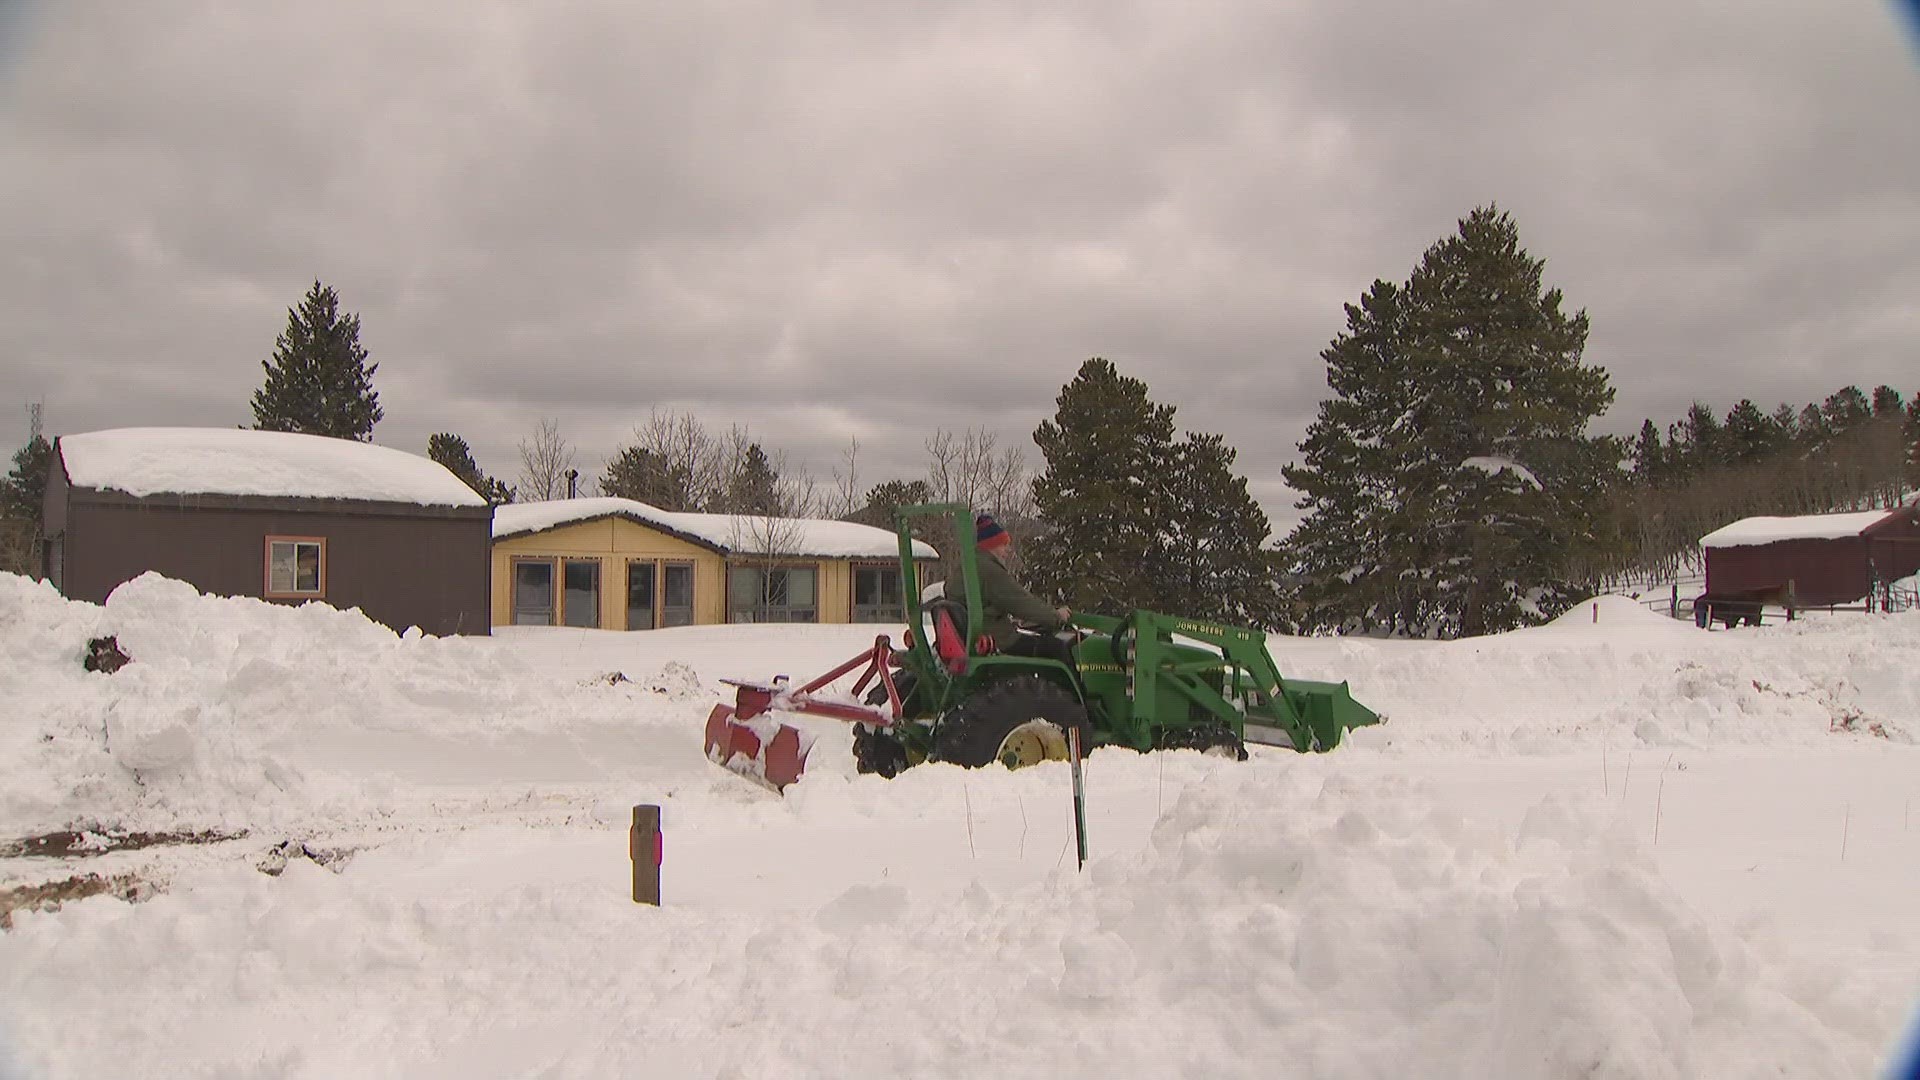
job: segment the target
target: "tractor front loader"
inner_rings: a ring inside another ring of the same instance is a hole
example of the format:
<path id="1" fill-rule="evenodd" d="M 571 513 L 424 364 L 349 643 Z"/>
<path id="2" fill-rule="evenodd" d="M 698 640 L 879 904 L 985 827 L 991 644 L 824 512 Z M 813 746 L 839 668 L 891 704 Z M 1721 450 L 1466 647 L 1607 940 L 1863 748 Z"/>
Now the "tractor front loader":
<path id="1" fill-rule="evenodd" d="M 1380 717 L 1353 699 L 1346 684 L 1283 679 L 1258 630 L 1140 610 L 1123 617 L 1077 614 L 1073 620 L 1073 663 L 996 652 L 984 632 L 972 512 L 963 504 L 942 503 L 903 507 L 895 514 L 908 627 L 897 649 L 884 634 L 860 654 L 803 685 L 735 681 L 735 702 L 715 706 L 706 722 L 705 745 L 709 759 L 779 791 L 800 777 L 812 741 L 804 731 L 778 720 L 781 713 L 824 715 L 851 722 L 857 768 L 889 777 L 922 761 L 945 761 L 976 768 L 998 760 L 1013 768 L 1068 756 L 1068 731 L 1078 729 L 1082 746 L 1119 745 L 1142 751 L 1187 748 L 1246 758 L 1246 741 L 1316 752 L 1333 749 L 1348 729 L 1380 722 Z M 949 579 L 938 598 L 922 598 L 912 547 L 911 525 L 925 517 L 945 518 L 952 532 Z M 850 692 L 835 686 L 849 676 L 855 679 Z"/>

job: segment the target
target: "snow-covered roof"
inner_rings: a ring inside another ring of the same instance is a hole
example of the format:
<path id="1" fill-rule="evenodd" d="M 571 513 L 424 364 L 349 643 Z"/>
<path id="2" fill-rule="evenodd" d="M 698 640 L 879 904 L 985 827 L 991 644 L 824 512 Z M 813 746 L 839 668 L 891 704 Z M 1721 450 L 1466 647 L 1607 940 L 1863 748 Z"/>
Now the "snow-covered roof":
<path id="1" fill-rule="evenodd" d="M 1869 511 L 1799 516 L 1759 516 L 1742 519 L 1706 535 L 1700 542 L 1705 548 L 1721 548 L 1762 545 L 1786 540 L 1807 539 L 1833 539 L 1859 536 L 1864 530 L 1903 510 L 1878 509 Z"/>
<path id="2" fill-rule="evenodd" d="M 138 497 L 160 494 L 204 494 L 364 500 L 434 506 L 485 506 L 487 502 L 447 469 L 428 458 L 395 449 L 349 440 L 295 433 L 213 428 L 126 428 L 62 436 L 58 443 L 68 478 L 74 486 L 119 491 Z"/>
<path id="3" fill-rule="evenodd" d="M 621 498 L 606 497 L 514 503 L 495 507 L 492 535 L 499 539 L 616 515 L 726 552 L 762 550 L 770 534 L 778 555 L 834 558 L 867 557 L 895 558 L 898 554 L 898 542 L 893 532 L 857 523 L 790 518 L 767 519 L 755 516 L 666 511 L 642 502 Z M 921 541 L 914 541 L 915 557 L 936 558 L 935 549 Z"/>

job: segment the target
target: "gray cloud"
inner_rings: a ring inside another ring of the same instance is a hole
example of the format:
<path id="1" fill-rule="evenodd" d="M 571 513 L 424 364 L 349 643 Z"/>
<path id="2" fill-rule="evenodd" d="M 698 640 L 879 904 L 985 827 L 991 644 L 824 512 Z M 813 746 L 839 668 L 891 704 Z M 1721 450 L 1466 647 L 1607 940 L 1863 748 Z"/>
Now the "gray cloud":
<path id="1" fill-rule="evenodd" d="M 1848 382 L 1920 391 L 1913 363 L 1920 252 L 1920 76 L 1890 8 L 1805 1 L 1741 6 L 1637 0 L 1572 11 L 1502 0 L 1352 10 L 1337 5 L 1084 3 L 1034 12 L 1014 5 L 575 4 L 333 5 L 326 9 L 178 2 L 155 8 L 44 4 L 13 9 L 0 50 L 0 447 L 25 439 L 24 402 L 44 400 L 53 432 L 147 423 L 240 424 L 287 309 L 317 276 L 361 316 L 387 414 L 376 440 L 421 452 L 434 430 L 464 434 L 489 472 L 515 474 L 515 446 L 543 416 L 557 419 L 590 474 L 655 406 L 692 411 L 719 430 L 738 422 L 824 479 L 854 436 L 867 482 L 920 473 L 929 432 L 985 428 L 1021 445 L 1084 358 L 1105 354 L 1179 410 L 1183 426 L 1224 433 L 1278 525 L 1290 518 L 1279 475 L 1325 392 L 1319 353 L 1372 279 L 1398 279 L 1472 206 L 1498 199 L 1569 301 L 1594 317 L 1588 359 L 1611 370 L 1619 396 L 1608 430 L 1676 418 L 1691 399 L 1806 402 Z"/>

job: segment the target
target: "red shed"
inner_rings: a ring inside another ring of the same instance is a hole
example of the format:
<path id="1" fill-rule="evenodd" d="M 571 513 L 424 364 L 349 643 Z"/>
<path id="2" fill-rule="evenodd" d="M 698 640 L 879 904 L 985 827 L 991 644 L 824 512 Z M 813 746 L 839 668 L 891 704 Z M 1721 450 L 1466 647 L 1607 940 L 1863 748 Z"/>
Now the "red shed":
<path id="1" fill-rule="evenodd" d="M 1787 517 L 1752 517 L 1735 522 L 1701 538 L 1706 564 L 1706 599 L 1718 606 L 1721 601 L 1787 602 L 1803 607 L 1849 604 L 1866 599 L 1880 587 L 1920 572 L 1920 500 L 1910 500 L 1899 508 L 1846 513 Z"/>

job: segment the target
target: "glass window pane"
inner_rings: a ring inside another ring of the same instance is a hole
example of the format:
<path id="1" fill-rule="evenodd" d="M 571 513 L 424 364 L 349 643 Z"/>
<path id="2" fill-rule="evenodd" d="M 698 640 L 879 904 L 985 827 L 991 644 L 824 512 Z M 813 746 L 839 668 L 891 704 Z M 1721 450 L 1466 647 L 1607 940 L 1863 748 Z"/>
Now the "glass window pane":
<path id="1" fill-rule="evenodd" d="M 691 607 L 693 602 L 693 567 L 684 565 L 670 565 L 665 568 L 664 579 L 665 604 L 670 607 Z"/>
<path id="2" fill-rule="evenodd" d="M 599 602 L 598 575 L 599 565 L 597 561 L 569 560 L 564 564 L 564 610 L 565 624 L 572 627 L 595 628 L 599 627 Z"/>
<path id="3" fill-rule="evenodd" d="M 551 625 L 553 620 L 553 566 L 546 562 L 519 562 L 514 564 L 514 624 L 519 625 Z"/>
<path id="4" fill-rule="evenodd" d="M 655 624 L 655 597 L 656 565 L 652 561 L 642 562 L 628 562 L 627 567 L 627 630 L 651 629 Z"/>
<path id="5" fill-rule="evenodd" d="M 270 544 L 270 564 L 269 591 L 276 593 L 284 593 L 293 592 L 295 573 L 294 543 L 275 541 Z"/>
<path id="6" fill-rule="evenodd" d="M 663 567 L 662 580 L 663 603 L 661 614 L 661 625 L 668 627 L 692 625 L 693 619 L 693 567 L 685 564 L 669 564 Z"/>
<path id="7" fill-rule="evenodd" d="M 805 569 L 791 569 L 786 572 L 786 590 L 785 603 L 791 606 L 804 608 L 814 606 L 816 570 L 809 568 Z"/>
<path id="8" fill-rule="evenodd" d="M 296 562 L 295 577 L 295 591 L 318 593 L 320 589 L 321 565 L 321 545 L 313 543 L 301 543 L 294 545 Z"/>

